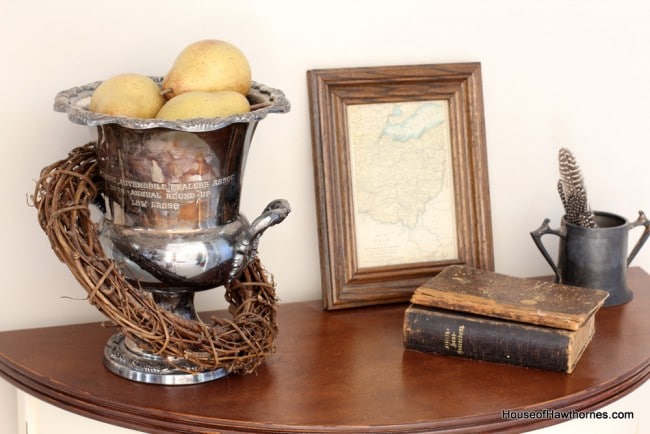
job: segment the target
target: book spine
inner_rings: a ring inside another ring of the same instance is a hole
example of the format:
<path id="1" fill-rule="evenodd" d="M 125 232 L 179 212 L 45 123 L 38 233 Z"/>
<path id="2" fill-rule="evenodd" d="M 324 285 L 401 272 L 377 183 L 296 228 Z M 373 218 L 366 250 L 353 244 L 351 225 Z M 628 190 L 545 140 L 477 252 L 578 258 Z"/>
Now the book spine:
<path id="1" fill-rule="evenodd" d="M 435 354 L 467 358 L 491 362 L 563 372 L 570 372 L 569 352 L 571 345 L 571 332 L 563 330 L 524 324 L 432 308 L 411 305 L 406 309 L 404 321 L 404 345 L 406 349 Z"/>

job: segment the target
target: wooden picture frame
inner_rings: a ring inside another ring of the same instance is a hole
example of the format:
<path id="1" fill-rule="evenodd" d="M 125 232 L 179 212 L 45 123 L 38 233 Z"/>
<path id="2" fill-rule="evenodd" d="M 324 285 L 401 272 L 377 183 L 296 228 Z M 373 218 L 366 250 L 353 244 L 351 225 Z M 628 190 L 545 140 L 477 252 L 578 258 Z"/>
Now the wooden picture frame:
<path id="1" fill-rule="evenodd" d="M 480 62 L 450 64 L 322 69 L 307 70 L 311 120 L 323 298 L 324 309 L 334 309 L 408 301 L 414 289 L 449 265 L 462 264 L 488 270 L 494 268 Z"/>

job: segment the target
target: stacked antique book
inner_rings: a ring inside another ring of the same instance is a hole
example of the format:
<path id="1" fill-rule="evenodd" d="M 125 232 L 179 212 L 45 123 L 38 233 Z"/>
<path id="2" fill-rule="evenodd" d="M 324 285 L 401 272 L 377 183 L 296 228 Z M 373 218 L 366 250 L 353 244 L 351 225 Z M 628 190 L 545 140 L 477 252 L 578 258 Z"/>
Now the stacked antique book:
<path id="1" fill-rule="evenodd" d="M 603 304 L 608 295 L 606 291 L 576 287 L 544 281 L 514 277 L 464 266 L 450 266 L 416 290 L 405 313 L 403 333 L 405 349 L 562 372 L 571 373 L 593 336 L 595 329 L 595 313 Z"/>

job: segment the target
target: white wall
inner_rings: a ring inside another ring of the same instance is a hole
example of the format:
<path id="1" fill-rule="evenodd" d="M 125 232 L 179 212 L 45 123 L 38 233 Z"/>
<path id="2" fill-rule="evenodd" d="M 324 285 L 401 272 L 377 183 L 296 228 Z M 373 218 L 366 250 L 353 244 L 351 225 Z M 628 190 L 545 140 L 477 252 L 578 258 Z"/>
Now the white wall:
<path id="1" fill-rule="evenodd" d="M 320 282 L 309 117 L 305 71 L 316 68 L 482 61 L 496 271 L 523 276 L 548 274 L 550 270 L 528 236 L 548 216 L 555 228 L 563 211 L 555 189 L 557 178 L 557 150 L 564 145 L 574 152 L 585 176 L 593 207 L 635 218 L 638 209 L 650 210 L 650 182 L 645 171 L 650 157 L 650 130 L 648 126 L 650 91 L 650 2 L 639 0 L 573 0 L 377 1 L 222 1 L 114 0 L 110 2 L 0 0 L 0 96 L 1 153 L 0 172 L 3 202 L 0 214 L 0 262 L 3 276 L 0 330 L 100 320 L 99 314 L 83 299 L 85 293 L 53 254 L 26 200 L 42 167 L 65 156 L 70 149 L 89 140 L 88 131 L 51 109 L 56 92 L 124 72 L 163 75 L 178 51 L 188 43 L 203 38 L 221 38 L 236 44 L 249 56 L 255 80 L 284 90 L 294 106 L 289 114 L 271 116 L 258 127 L 247 169 L 242 212 L 255 217 L 272 198 L 288 198 L 294 211 L 286 221 L 264 234 L 260 256 L 277 279 L 279 295 L 284 302 L 320 298 Z M 0 424 L 13 419 L 14 390 L 2 381 L 0 388 Z M 222 306 L 220 289 L 200 295 L 200 309 Z M 647 246 L 634 262 L 650 270 L 650 250 Z"/>

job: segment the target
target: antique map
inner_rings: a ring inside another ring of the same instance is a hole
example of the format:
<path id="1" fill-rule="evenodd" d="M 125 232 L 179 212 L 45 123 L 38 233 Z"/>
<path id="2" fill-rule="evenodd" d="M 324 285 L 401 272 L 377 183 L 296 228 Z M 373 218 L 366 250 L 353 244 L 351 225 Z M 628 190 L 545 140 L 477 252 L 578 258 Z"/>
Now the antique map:
<path id="1" fill-rule="evenodd" d="M 456 236 L 448 106 L 447 101 L 408 102 L 349 105 L 347 109 L 354 219 L 356 232 L 356 254 L 359 268 L 454 259 L 458 257 Z"/>

